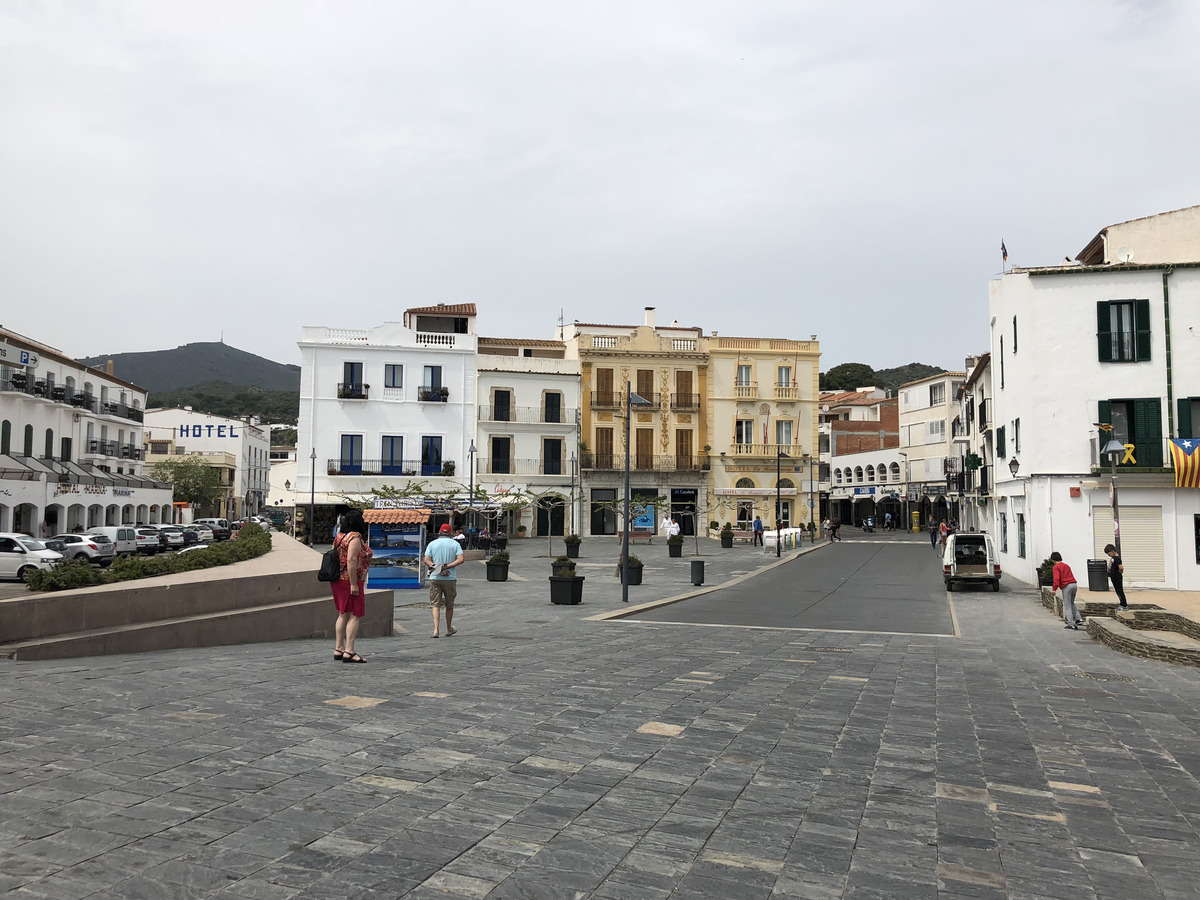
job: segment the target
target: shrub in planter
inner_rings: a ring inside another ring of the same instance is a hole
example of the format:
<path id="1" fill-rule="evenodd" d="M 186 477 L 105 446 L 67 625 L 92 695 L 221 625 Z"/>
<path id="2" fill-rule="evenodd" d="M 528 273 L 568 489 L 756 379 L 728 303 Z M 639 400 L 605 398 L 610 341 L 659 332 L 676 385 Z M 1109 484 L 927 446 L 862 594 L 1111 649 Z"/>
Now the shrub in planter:
<path id="1" fill-rule="evenodd" d="M 566 556 L 572 559 L 578 558 L 580 550 L 581 538 L 576 534 L 570 534 L 563 539 L 566 546 Z"/>
<path id="2" fill-rule="evenodd" d="M 734 534 L 732 526 L 730 522 L 726 522 L 722 528 L 720 534 L 720 539 L 722 548 L 732 548 L 733 544 Z"/>
<path id="3" fill-rule="evenodd" d="M 91 565 L 90 560 L 67 560 L 50 569 L 36 569 L 29 575 L 28 586 L 31 591 L 58 591 L 107 583 L 104 571 Z"/>
<path id="4" fill-rule="evenodd" d="M 552 561 L 552 572 L 555 577 L 570 577 L 575 575 L 575 562 L 567 556 L 563 555 L 556 558 Z"/>
<path id="5" fill-rule="evenodd" d="M 457 467 L 453 461 L 446 461 L 442 467 L 442 476 L 447 477 L 454 476 Z"/>
<path id="6" fill-rule="evenodd" d="M 548 579 L 550 584 L 551 603 L 557 605 L 575 605 L 581 603 L 584 576 L 572 576 L 563 577 L 552 576 Z"/>
<path id="7" fill-rule="evenodd" d="M 1053 584 L 1053 571 L 1054 561 L 1047 557 L 1039 567 L 1038 571 L 1039 585 L 1045 586 L 1049 586 Z"/>
<path id="8" fill-rule="evenodd" d="M 681 558 L 683 542 L 684 540 L 682 535 L 671 535 L 667 541 L 669 557 L 674 558 Z"/>
<path id="9" fill-rule="evenodd" d="M 712 520 L 709 524 L 709 529 L 715 531 L 720 530 L 720 524 L 717 520 Z"/>
<path id="10" fill-rule="evenodd" d="M 641 560 L 633 555 L 629 555 L 627 565 L 628 585 L 641 585 L 643 582 L 643 576 L 644 566 Z M 620 570 L 620 561 L 617 566 Z"/>
<path id="11" fill-rule="evenodd" d="M 525 525 L 519 525 L 517 528 L 517 534 L 519 538 L 523 538 L 526 536 L 527 528 Z"/>
<path id="12" fill-rule="evenodd" d="M 509 554 L 506 552 L 497 552 L 487 559 L 486 563 L 487 581 L 492 582 L 503 582 L 507 581 L 509 568 Z"/>

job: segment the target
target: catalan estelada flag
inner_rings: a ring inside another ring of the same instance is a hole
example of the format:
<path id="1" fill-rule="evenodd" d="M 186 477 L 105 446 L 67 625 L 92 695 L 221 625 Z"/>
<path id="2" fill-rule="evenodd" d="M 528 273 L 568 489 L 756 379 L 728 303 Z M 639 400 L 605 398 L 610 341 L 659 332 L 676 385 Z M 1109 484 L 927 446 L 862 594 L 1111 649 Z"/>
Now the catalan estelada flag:
<path id="1" fill-rule="evenodd" d="M 1170 439 L 1170 447 L 1172 460 L 1176 475 L 1176 487 L 1185 488 L 1200 488 L 1200 451 L 1200 439 Z"/>

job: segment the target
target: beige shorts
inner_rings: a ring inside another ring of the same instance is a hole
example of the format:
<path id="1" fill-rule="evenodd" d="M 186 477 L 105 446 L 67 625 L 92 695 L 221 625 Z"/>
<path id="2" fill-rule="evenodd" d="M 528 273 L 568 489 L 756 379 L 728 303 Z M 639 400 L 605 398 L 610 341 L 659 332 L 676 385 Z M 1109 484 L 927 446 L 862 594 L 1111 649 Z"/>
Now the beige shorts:
<path id="1" fill-rule="evenodd" d="M 454 607 L 457 591 L 457 584 L 455 580 L 431 580 L 429 582 L 429 594 L 431 606 L 437 608 Z"/>

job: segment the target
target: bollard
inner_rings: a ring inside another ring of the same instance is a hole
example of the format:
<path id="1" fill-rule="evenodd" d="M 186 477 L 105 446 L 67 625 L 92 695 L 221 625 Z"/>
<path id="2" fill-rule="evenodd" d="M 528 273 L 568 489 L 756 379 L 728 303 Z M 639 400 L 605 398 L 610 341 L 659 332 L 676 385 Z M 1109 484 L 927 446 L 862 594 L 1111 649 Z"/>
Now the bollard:
<path id="1" fill-rule="evenodd" d="M 699 586 L 704 584 L 704 560 L 691 560 L 691 578 L 693 585 Z"/>

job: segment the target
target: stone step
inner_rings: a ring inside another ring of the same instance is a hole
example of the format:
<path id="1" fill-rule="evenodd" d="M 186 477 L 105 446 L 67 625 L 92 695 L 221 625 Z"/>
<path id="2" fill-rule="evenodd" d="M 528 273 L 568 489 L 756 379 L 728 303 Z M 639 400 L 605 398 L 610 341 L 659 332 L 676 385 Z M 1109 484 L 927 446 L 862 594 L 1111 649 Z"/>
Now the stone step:
<path id="1" fill-rule="evenodd" d="M 1098 617 L 1087 619 L 1087 631 L 1090 636 L 1114 649 L 1134 656 L 1196 667 L 1200 667 L 1200 640 L 1177 632 L 1132 628 L 1122 622 L 1123 615 L 1119 618 Z"/>
<path id="2" fill-rule="evenodd" d="M 91 656 L 308 638 L 332 638 L 336 613 L 329 593 L 320 596 L 241 608 L 196 614 L 39 637 L 0 645 L 0 657 L 21 660 L 59 659 Z M 359 637 L 389 636 L 393 633 L 392 590 L 366 591 L 366 615 L 360 622 Z"/>

